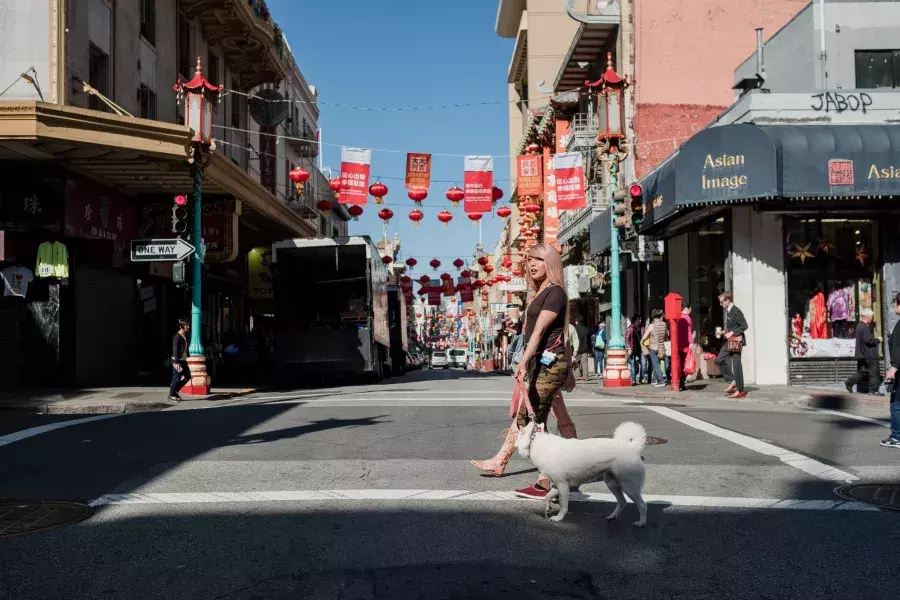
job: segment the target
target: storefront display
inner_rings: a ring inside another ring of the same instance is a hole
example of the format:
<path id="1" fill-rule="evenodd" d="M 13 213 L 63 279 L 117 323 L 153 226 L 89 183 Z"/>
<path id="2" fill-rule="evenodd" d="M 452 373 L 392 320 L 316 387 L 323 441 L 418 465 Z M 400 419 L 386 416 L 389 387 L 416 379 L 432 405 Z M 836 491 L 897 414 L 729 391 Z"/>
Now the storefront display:
<path id="1" fill-rule="evenodd" d="M 0 273 L 0 279 L 2 279 L 4 289 L 3 296 L 26 297 L 28 286 L 33 279 L 33 272 L 26 267 L 16 265 L 5 268 Z"/>
<path id="2" fill-rule="evenodd" d="M 877 283 L 876 256 L 868 249 L 878 248 L 877 229 L 873 220 L 828 218 L 784 218 L 787 277 L 790 357 L 794 359 L 813 358 L 853 358 L 855 349 L 854 334 L 861 309 L 874 309 L 874 288 Z"/>
<path id="3" fill-rule="evenodd" d="M 69 277 L 69 261 L 67 248 L 64 244 L 58 241 L 47 241 L 40 244 L 37 251 L 36 268 L 37 276 L 43 278 L 50 277 L 54 278 L 65 279 Z"/>

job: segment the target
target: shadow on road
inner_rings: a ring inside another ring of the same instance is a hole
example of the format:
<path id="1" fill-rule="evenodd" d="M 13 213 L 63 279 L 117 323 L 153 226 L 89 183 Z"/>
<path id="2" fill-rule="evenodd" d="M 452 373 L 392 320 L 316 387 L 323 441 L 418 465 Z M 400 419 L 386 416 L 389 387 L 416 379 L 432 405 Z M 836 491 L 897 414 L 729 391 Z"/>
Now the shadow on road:
<path id="1" fill-rule="evenodd" d="M 144 475 L 152 467 L 155 478 L 184 462 L 215 449 L 236 445 L 273 442 L 331 429 L 363 427 L 384 423 L 384 414 L 348 419 L 334 418 L 306 423 L 294 427 L 241 435 L 297 406 L 280 404 L 250 404 L 219 407 L 214 410 L 187 410 L 129 414 L 112 419 L 61 429 L 23 440 L 0 448 L 0 498 L 88 501 L 111 491 L 128 479 Z"/>
<path id="2" fill-rule="evenodd" d="M 258 600 L 316 599 L 321 600 L 545 598 L 645 600 L 660 598 L 688 598 L 697 600 L 831 598 L 836 590 L 852 589 L 859 598 L 889 597 L 895 586 L 895 559 L 888 554 L 867 552 L 871 548 L 891 548 L 896 514 L 783 510 L 674 509 L 652 504 L 647 529 L 636 529 L 630 524 L 637 514 L 631 503 L 618 522 L 605 522 L 611 504 L 576 503 L 562 524 L 543 520 L 541 503 L 517 502 L 427 505 L 410 501 L 397 504 L 355 502 L 108 507 L 83 524 L 46 533 L 6 539 L 0 549 L 0 573 L 8 596 L 22 600 L 58 597 L 61 589 L 70 600 L 104 598 Z M 49 565 L 53 565 L 52 577 L 34 577 Z"/>

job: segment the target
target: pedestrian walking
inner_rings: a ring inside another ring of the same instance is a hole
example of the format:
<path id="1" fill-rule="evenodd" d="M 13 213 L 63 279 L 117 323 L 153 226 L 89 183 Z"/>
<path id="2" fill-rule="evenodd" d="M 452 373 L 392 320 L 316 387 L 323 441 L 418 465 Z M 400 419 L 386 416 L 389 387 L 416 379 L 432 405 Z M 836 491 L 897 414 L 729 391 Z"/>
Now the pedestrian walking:
<path id="1" fill-rule="evenodd" d="M 647 347 L 651 370 L 650 383 L 655 387 L 664 387 L 666 384 L 666 377 L 662 370 L 661 361 L 664 362 L 666 356 L 665 351 L 665 345 L 667 329 L 661 310 L 657 309 L 651 313 L 651 322 L 644 332 L 641 343 Z"/>
<path id="2" fill-rule="evenodd" d="M 894 327 L 889 337 L 888 346 L 891 366 L 886 375 L 886 379 L 894 382 L 890 387 L 890 436 L 880 442 L 881 446 L 900 449 L 900 386 L 897 385 L 896 378 L 897 373 L 900 368 L 900 321 Z M 900 316 L 900 292 L 894 297 L 894 313 Z"/>
<path id="3" fill-rule="evenodd" d="M 642 354 L 641 345 L 642 331 L 643 327 L 641 318 L 639 314 L 635 313 L 631 318 L 629 323 L 625 331 L 625 338 L 626 352 L 630 366 L 632 385 L 636 385 L 642 381 Z"/>
<path id="4" fill-rule="evenodd" d="M 746 344 L 745 332 L 748 328 L 747 322 L 741 310 L 734 305 L 731 293 L 726 292 L 717 297 L 724 312 L 724 330 L 717 330 L 717 337 L 724 337 L 724 342 L 715 361 L 719 366 L 723 377 L 729 384 L 725 391 L 726 395 L 730 398 L 735 399 L 746 397 L 741 358 L 742 351 Z"/>
<path id="5" fill-rule="evenodd" d="M 870 309 L 864 307 L 860 312 L 860 321 L 856 327 L 855 334 L 855 357 L 857 361 L 857 371 L 845 381 L 846 390 L 852 393 L 854 385 L 858 386 L 865 381 L 868 385 L 868 394 L 882 396 L 879 390 L 880 384 L 879 346 L 882 342 L 882 338 L 874 336 L 873 327 L 874 312 Z"/>
<path id="6" fill-rule="evenodd" d="M 681 316 L 676 322 L 681 369 L 680 378 L 680 390 L 685 390 L 687 375 L 685 368 L 688 352 L 693 352 L 692 348 L 694 341 L 694 336 L 691 313 L 693 311 L 689 305 L 683 304 Z"/>
<path id="7" fill-rule="evenodd" d="M 589 364 L 591 353 L 591 347 L 589 344 L 589 331 L 586 325 L 584 325 L 581 315 L 574 316 L 574 331 L 577 338 L 577 349 L 575 352 L 575 360 L 574 364 L 576 377 L 584 381 L 589 380 Z"/>
<path id="8" fill-rule="evenodd" d="M 603 378 L 603 373 L 605 357 L 605 353 L 607 338 L 604 322 L 599 322 L 596 326 L 591 338 L 594 356 L 594 369 L 596 378 Z"/>
<path id="9" fill-rule="evenodd" d="M 173 339 L 171 359 L 172 374 L 169 392 L 168 400 L 176 402 L 181 400 L 179 393 L 184 386 L 191 378 L 191 374 L 187 363 L 188 349 L 188 341 L 187 336 L 190 331 L 190 322 L 183 318 L 178 320 L 179 328 Z"/>
<path id="10" fill-rule="evenodd" d="M 528 413 L 527 401 L 531 406 L 534 421 L 545 428 L 551 411 L 555 417 L 560 435 L 565 438 L 576 438 L 575 427 L 566 409 L 561 390 L 571 391 L 575 385 L 574 371 L 570 368 L 572 357 L 568 326 L 569 318 L 568 298 L 565 292 L 561 259 L 557 250 L 550 245 L 541 243 L 534 246 L 528 251 L 526 276 L 533 295 L 526 309 L 524 328 L 525 350 L 515 372 L 516 385 L 526 387 L 527 397 L 516 406 L 514 423 L 506 431 L 504 443 L 497 455 L 485 461 L 471 461 L 474 466 L 495 476 L 501 476 L 514 450 L 517 430 L 525 426 Z M 544 498 L 550 489 L 550 481 L 541 474 L 536 483 L 515 491 L 518 496 L 529 498 Z"/>

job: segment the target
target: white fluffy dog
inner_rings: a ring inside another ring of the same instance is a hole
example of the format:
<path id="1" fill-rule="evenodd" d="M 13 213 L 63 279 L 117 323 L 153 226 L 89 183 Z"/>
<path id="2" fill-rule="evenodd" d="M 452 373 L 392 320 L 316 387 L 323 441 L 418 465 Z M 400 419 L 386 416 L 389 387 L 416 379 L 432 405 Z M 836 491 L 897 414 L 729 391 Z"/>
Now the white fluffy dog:
<path id="1" fill-rule="evenodd" d="M 617 507 L 606 519 L 611 521 L 619 516 L 626 504 L 625 494 L 637 505 L 640 517 L 634 526 L 642 527 L 646 524 L 647 506 L 641 495 L 645 476 L 645 469 L 641 455 L 646 443 L 647 434 L 644 427 L 634 422 L 624 422 L 617 427 L 612 438 L 574 439 L 565 439 L 548 433 L 545 428 L 535 431 L 536 424 L 532 421 L 517 433 L 516 448 L 524 458 L 530 458 L 541 473 L 550 479 L 554 487 L 546 496 L 545 516 L 549 516 L 551 500 L 558 496 L 561 510 L 550 520 L 558 522 L 563 520 L 568 511 L 570 489 L 584 484 L 603 480 L 617 501 Z"/>

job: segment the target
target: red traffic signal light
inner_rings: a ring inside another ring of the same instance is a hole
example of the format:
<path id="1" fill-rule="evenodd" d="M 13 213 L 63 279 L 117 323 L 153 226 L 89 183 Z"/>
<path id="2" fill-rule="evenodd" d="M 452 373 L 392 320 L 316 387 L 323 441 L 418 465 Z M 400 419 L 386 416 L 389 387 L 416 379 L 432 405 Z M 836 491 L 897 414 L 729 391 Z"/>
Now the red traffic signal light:
<path id="1" fill-rule="evenodd" d="M 630 196 L 634 197 L 638 197 L 642 196 L 642 186 L 639 184 L 632 184 L 629 189 Z"/>
<path id="2" fill-rule="evenodd" d="M 179 195 L 175 196 L 174 201 L 175 205 L 180 206 L 185 206 L 187 203 L 187 197 L 183 195 Z"/>

